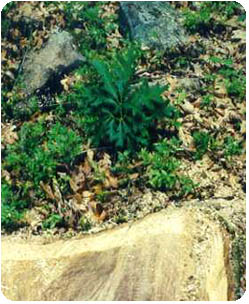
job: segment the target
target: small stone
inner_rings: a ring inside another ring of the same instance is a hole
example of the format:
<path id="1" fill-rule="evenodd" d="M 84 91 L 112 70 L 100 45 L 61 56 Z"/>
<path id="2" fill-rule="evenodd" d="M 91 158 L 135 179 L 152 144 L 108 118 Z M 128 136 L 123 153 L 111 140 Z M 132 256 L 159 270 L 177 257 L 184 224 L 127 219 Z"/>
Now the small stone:
<path id="1" fill-rule="evenodd" d="M 76 51 L 73 42 L 73 37 L 67 31 L 53 33 L 47 42 L 42 49 L 37 52 L 32 52 L 28 55 L 28 59 L 24 62 L 23 67 L 23 71 L 24 89 L 26 94 L 29 95 L 33 94 L 37 89 L 40 89 L 45 86 L 49 79 L 57 77 L 61 75 L 78 66 L 81 62 L 86 61 L 84 57 Z"/>
<path id="2" fill-rule="evenodd" d="M 187 41 L 186 34 L 183 27 L 180 22 L 180 19 L 173 7 L 169 3 L 162 1 L 128 1 L 124 2 L 120 1 L 120 17 L 121 29 L 124 33 L 128 30 L 132 39 L 140 41 L 145 46 L 162 50 L 173 49 L 183 45 Z"/>

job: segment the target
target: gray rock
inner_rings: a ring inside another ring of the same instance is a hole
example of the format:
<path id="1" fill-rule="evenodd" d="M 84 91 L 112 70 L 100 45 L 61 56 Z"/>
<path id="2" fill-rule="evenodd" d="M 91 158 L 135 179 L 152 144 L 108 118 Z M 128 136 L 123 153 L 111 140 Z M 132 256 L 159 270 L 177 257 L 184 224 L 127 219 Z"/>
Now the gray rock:
<path id="1" fill-rule="evenodd" d="M 65 31 L 52 34 L 48 41 L 42 49 L 37 52 L 32 52 L 28 55 L 28 59 L 24 61 L 23 68 L 23 76 L 24 82 L 25 92 L 29 95 L 35 92 L 35 90 L 39 89 L 45 86 L 49 79 L 67 72 L 72 69 L 76 67 L 81 63 L 79 62 L 85 61 L 85 58 L 75 50 L 73 43 L 73 38 L 68 32 Z"/>
<path id="2" fill-rule="evenodd" d="M 120 2 L 120 15 L 121 31 L 124 32 L 128 30 L 130 37 L 134 40 L 138 40 L 147 47 L 163 50 L 171 49 L 183 45 L 186 41 L 186 35 L 183 28 L 180 23 L 179 17 L 174 9 L 169 3 L 161 1 L 146 2 L 140 1 L 130 1 L 128 2 Z"/>
<path id="3" fill-rule="evenodd" d="M 186 90 L 188 92 L 199 91 L 201 87 L 201 83 L 199 78 L 182 78 L 178 80 L 177 87 Z"/>

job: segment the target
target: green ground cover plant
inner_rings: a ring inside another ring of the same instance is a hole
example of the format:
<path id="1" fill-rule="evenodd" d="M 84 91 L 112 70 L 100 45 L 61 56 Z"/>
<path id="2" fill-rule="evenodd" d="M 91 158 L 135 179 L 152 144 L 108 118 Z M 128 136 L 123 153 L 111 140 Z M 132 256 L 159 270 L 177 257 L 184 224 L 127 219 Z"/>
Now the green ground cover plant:
<path id="1" fill-rule="evenodd" d="M 217 29 L 221 28 L 224 29 L 224 23 L 230 18 L 235 15 L 237 15 L 239 20 L 245 20 L 245 14 L 242 7 L 239 3 L 232 1 L 227 2 L 223 1 L 204 1 L 202 2 L 193 2 L 194 6 L 194 9 L 186 8 L 183 13 L 184 13 L 184 24 L 188 31 L 192 34 L 197 33 L 197 32 L 203 35 L 207 35 L 211 30 L 215 31 L 216 27 Z"/>
<path id="2" fill-rule="evenodd" d="M 242 154 L 243 151 L 242 142 L 237 140 L 231 136 L 229 136 L 225 137 L 222 141 L 219 141 L 213 136 L 207 132 L 203 131 L 194 131 L 193 136 L 194 143 L 196 150 L 194 156 L 195 161 L 196 160 L 200 160 L 208 151 L 216 152 L 214 151 L 222 151 L 224 156 L 227 160 L 231 160 L 233 156 Z"/>
<path id="3" fill-rule="evenodd" d="M 217 74 L 222 75 L 224 78 L 225 85 L 228 95 L 232 97 L 238 97 L 240 101 L 241 99 L 242 101 L 245 96 L 246 86 L 246 79 L 244 74 L 242 70 L 238 70 L 233 67 L 233 60 L 230 58 L 223 58 L 215 56 L 211 56 L 210 58 L 210 62 L 211 62 L 218 65 L 216 69 Z"/>
<path id="4" fill-rule="evenodd" d="M 64 2 L 63 8 L 65 15 L 67 28 L 72 32 L 78 42 L 79 47 L 81 51 L 86 58 L 91 58 L 97 53 L 107 53 L 107 38 L 117 27 L 116 16 L 112 14 L 109 14 L 103 17 L 100 17 L 100 13 L 103 2 L 99 1 L 95 3 L 89 1 L 81 2 L 77 1 L 75 2 Z M 77 33 L 77 29 L 81 29 L 84 28 L 84 35 L 81 34 L 83 32 Z"/>
<path id="5" fill-rule="evenodd" d="M 242 146 L 242 142 L 239 141 L 235 139 L 231 136 L 229 136 L 224 139 L 224 154 L 226 158 L 231 159 L 231 157 L 235 155 L 239 155 L 241 154 L 243 150 Z"/>
<path id="6" fill-rule="evenodd" d="M 21 226 L 21 222 L 20 222 L 23 216 L 24 209 L 28 206 L 28 202 L 21 198 L 20 191 L 22 190 L 17 188 L 15 189 L 4 180 L 6 179 L 2 179 L 1 188 L 1 223 L 4 228 L 9 231 L 19 228 Z"/>
<path id="7" fill-rule="evenodd" d="M 211 12 L 210 8 L 205 5 L 201 4 L 200 9 L 196 11 L 192 11 L 188 9 L 185 10 L 184 15 L 185 19 L 184 20 L 184 24 L 189 32 L 192 33 L 200 32 L 203 33 L 208 31 L 210 27 L 212 18 L 211 16 Z"/>
<path id="8" fill-rule="evenodd" d="M 4 217 L 2 223 L 5 228 L 11 226 L 11 220 L 13 217 L 13 228 L 16 221 L 21 219 L 23 212 L 19 212 L 19 209 L 23 211 L 24 207 L 32 207 L 31 201 L 36 198 L 45 197 L 40 185 L 41 182 L 50 183 L 56 175 L 58 165 L 69 165 L 81 151 L 81 138 L 74 131 L 69 129 L 57 122 L 48 129 L 44 121 L 33 123 L 24 123 L 18 134 L 19 140 L 14 144 L 8 146 L 3 166 L 7 170 L 9 170 L 15 174 L 15 177 L 19 182 L 18 188 L 14 183 L 13 186 L 6 184 L 2 189 Z M 54 223 L 53 217 L 45 222 L 44 228 L 51 227 L 50 223 Z M 11 197 L 11 188 L 14 193 Z M 30 191 L 33 193 L 31 198 Z"/>
<path id="9" fill-rule="evenodd" d="M 156 143 L 153 151 L 149 153 L 146 149 L 142 149 L 139 154 L 139 159 L 141 159 L 146 169 L 146 176 L 147 176 L 149 185 L 153 188 L 157 190 L 165 191 L 175 189 L 179 190 L 178 195 L 185 195 L 193 191 L 195 186 L 192 180 L 186 176 L 178 173 L 181 163 L 176 157 L 176 153 L 182 150 L 181 146 L 180 141 L 175 138 L 170 139 L 172 140 L 166 140 Z"/>

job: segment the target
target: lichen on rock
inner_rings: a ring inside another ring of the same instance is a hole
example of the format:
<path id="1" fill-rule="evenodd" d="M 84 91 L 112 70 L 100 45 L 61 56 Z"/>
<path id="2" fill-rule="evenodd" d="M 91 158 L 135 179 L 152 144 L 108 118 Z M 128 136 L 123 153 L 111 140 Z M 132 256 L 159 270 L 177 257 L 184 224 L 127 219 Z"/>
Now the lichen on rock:
<path id="1" fill-rule="evenodd" d="M 185 31 L 180 22 L 179 17 L 173 7 L 169 3 L 162 1 L 150 1 L 146 2 L 142 1 L 137 2 L 135 1 L 129 1 L 125 2 L 120 2 L 120 12 L 121 30 L 124 32 L 128 32 L 131 38 L 139 41 L 147 47 L 163 50 L 171 49 L 183 45 L 187 40 Z"/>

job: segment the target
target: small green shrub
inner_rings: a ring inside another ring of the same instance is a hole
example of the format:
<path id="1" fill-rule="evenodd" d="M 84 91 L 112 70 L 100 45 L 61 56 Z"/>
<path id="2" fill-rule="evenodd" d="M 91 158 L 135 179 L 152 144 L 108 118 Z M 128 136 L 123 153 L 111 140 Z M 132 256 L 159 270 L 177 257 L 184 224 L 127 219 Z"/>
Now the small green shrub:
<path id="1" fill-rule="evenodd" d="M 50 154 L 61 163 L 65 163 L 70 164 L 71 161 L 81 152 L 82 148 L 82 140 L 80 136 L 76 134 L 73 130 L 71 130 L 57 122 L 50 130 L 48 133 L 48 138 L 47 147 Z"/>
<path id="2" fill-rule="evenodd" d="M 237 74 L 236 76 L 231 78 L 231 79 L 226 80 L 225 83 L 226 89 L 229 96 L 235 96 L 239 97 L 240 100 L 242 100 L 245 98 L 246 86 L 246 81 L 245 76 L 241 75 L 242 74 Z"/>
<path id="3" fill-rule="evenodd" d="M 52 157 L 48 151 L 45 151 L 42 145 L 45 138 L 46 129 L 43 122 L 39 122 L 37 123 L 24 123 L 21 129 L 18 134 L 19 138 L 17 142 L 12 145 L 9 145 L 7 149 L 7 156 L 4 163 L 7 168 L 11 171 L 13 171 L 23 180 L 30 180 L 37 187 L 42 179 L 45 181 L 55 174 L 56 160 Z"/>
<path id="4" fill-rule="evenodd" d="M 215 56 L 211 56 L 209 59 L 210 62 L 217 65 L 214 71 L 218 74 L 223 76 L 227 93 L 230 97 L 233 97 L 238 98 L 239 102 L 245 98 L 246 86 L 246 78 L 242 70 L 238 70 L 233 67 L 233 60 L 230 58 L 222 58 Z"/>
<path id="5" fill-rule="evenodd" d="M 230 157 L 235 155 L 239 155 L 241 154 L 243 149 L 242 148 L 242 142 L 240 142 L 236 140 L 231 136 L 227 136 L 224 140 L 224 154 L 226 158 L 230 158 Z"/>
<path id="6" fill-rule="evenodd" d="M 214 96 L 212 95 L 214 94 L 208 94 L 204 96 L 203 95 L 202 101 L 200 106 L 202 107 L 200 108 L 206 108 L 206 109 L 210 107 L 212 105 Z"/>
<path id="7" fill-rule="evenodd" d="M 235 140 L 232 136 L 228 136 L 224 138 L 225 139 L 220 142 L 219 142 L 212 136 L 208 133 L 203 131 L 196 131 L 193 135 L 194 145 L 195 143 L 196 150 L 194 158 L 198 160 L 202 159 L 203 155 L 209 150 L 214 151 L 212 152 L 219 151 L 223 151 L 224 155 L 226 159 L 230 159 L 232 156 L 241 154 L 243 150 L 242 146 L 242 142 Z"/>
<path id="8" fill-rule="evenodd" d="M 87 217 L 83 215 L 80 219 L 79 221 L 79 225 L 82 231 L 87 231 L 91 229 L 92 225 L 88 218 Z"/>
<path id="9" fill-rule="evenodd" d="M 122 152 L 118 152 L 117 159 L 115 164 L 113 168 L 112 167 L 112 172 L 119 173 L 123 173 L 127 174 L 132 172 L 132 170 L 129 166 L 131 162 L 131 153 L 128 151 L 126 150 Z"/>
<path id="10" fill-rule="evenodd" d="M 243 7 L 238 2 L 234 1 L 211 1 L 205 3 L 205 6 L 210 8 L 213 12 L 217 13 L 222 16 L 223 16 L 227 19 L 230 18 L 235 15 L 243 15 L 242 9 L 244 11 Z"/>
<path id="11" fill-rule="evenodd" d="M 1 192 L 1 219 L 2 227 L 6 229 L 7 230 L 13 230 L 19 227 L 20 225 L 20 221 L 23 217 L 23 213 L 28 204 L 27 205 L 27 201 L 20 199 L 12 187 L 3 180 L 2 179 Z"/>
<path id="12" fill-rule="evenodd" d="M 40 147 L 36 147 L 38 148 L 35 148 L 31 157 L 26 159 L 26 163 L 23 168 L 26 171 L 28 179 L 33 182 L 36 187 L 39 187 L 40 181 L 44 181 L 46 182 L 50 180 L 55 175 L 57 163 L 56 159 L 51 155 L 49 151 L 45 151 Z"/>
<path id="13" fill-rule="evenodd" d="M 155 149 L 153 152 L 149 152 L 145 149 L 141 150 L 138 156 L 143 162 L 143 164 L 146 168 L 146 174 L 148 178 L 148 182 L 151 187 L 155 189 L 164 191 L 167 190 L 175 190 L 180 189 L 179 195 L 183 195 L 193 191 L 194 183 L 188 177 L 179 175 L 177 171 L 180 167 L 180 161 L 175 158 L 176 152 L 181 150 L 180 143 L 175 137 L 170 140 L 165 140 L 161 142 L 155 144 Z"/>
<path id="14" fill-rule="evenodd" d="M 1 18 L 2 22 L 1 27 L 1 31 L 2 37 L 3 37 L 7 36 L 8 32 L 11 28 L 11 18 L 8 17 L 8 13 L 16 8 L 17 4 L 15 1 L 12 1 L 8 3 L 2 8 L 1 14 Z"/>
<path id="15" fill-rule="evenodd" d="M 56 176 L 57 166 L 63 164 L 69 165 L 81 151 L 81 138 L 73 131 L 57 122 L 50 127 L 46 126 L 45 122 L 41 121 L 34 123 L 24 123 L 18 134 L 19 140 L 13 144 L 7 146 L 7 151 L 6 156 L 3 161 L 3 167 L 7 169 L 15 179 L 14 180 L 18 187 L 18 191 L 14 192 L 14 188 L 4 184 L 2 191 L 2 223 L 4 227 L 13 226 L 21 219 L 21 210 L 32 200 L 43 197 L 44 193 L 40 186 L 40 182 L 50 183 Z M 61 224 L 62 220 L 60 216 L 55 214 L 50 214 L 43 224 L 43 229 L 53 228 L 57 225 Z M 61 181 L 63 194 L 69 190 L 67 186 L 68 182 L 67 178 L 58 177 L 59 183 Z"/>
<path id="16" fill-rule="evenodd" d="M 3 89 L 1 98 L 2 104 L 2 116 L 3 120 L 10 119 L 20 120 L 24 121 L 30 119 L 32 115 L 38 111 L 39 111 L 38 98 L 34 96 L 28 99 L 22 98 L 20 98 L 18 94 L 14 92 L 13 92 L 11 97 L 7 96 L 8 91 L 5 89 Z"/>
<path id="17" fill-rule="evenodd" d="M 202 5 L 200 10 L 196 11 L 191 11 L 190 9 L 186 9 L 184 12 L 184 24 L 187 29 L 190 33 L 203 32 L 201 33 L 208 31 L 211 23 L 211 15 L 210 8 L 206 7 Z"/>
<path id="18" fill-rule="evenodd" d="M 64 7 L 64 11 L 66 19 L 66 25 L 68 29 L 72 31 L 77 40 L 80 49 L 86 58 L 91 58 L 93 54 L 97 53 L 101 53 L 107 49 L 107 38 L 115 29 L 117 25 L 115 22 L 115 15 L 110 13 L 104 16 L 105 17 L 101 16 L 102 7 L 104 3 L 100 1 L 92 2 L 94 1 L 87 1 L 83 2 L 79 1 L 67 1 L 63 3 Z M 78 35 L 76 29 L 82 29 Z"/>
<path id="19" fill-rule="evenodd" d="M 60 215 L 53 213 L 44 221 L 43 220 L 42 227 L 44 229 L 51 229 L 55 228 L 55 227 L 63 222 L 63 218 Z"/>
<path id="20" fill-rule="evenodd" d="M 132 150 L 136 150 L 140 147 L 150 145 L 158 121 L 165 119 L 171 120 L 176 119 L 178 112 L 168 101 L 163 99 L 160 95 L 167 89 L 158 85 L 149 85 L 147 81 L 143 79 L 136 83 L 134 76 L 138 52 L 133 48 L 129 48 L 126 52 L 119 54 L 108 64 L 101 60 L 94 60 L 93 64 L 99 76 L 99 80 L 87 86 L 78 86 L 76 92 L 75 97 L 79 107 L 79 111 L 84 115 L 85 132 L 91 139 L 93 144 L 97 146 L 104 145 L 109 145 L 121 151 L 125 149 Z"/>
<path id="21" fill-rule="evenodd" d="M 204 34 L 208 33 L 211 29 L 215 29 L 215 19 L 216 21 L 216 25 L 221 25 L 228 19 L 236 15 L 238 16 L 239 20 L 244 21 L 245 19 L 245 12 L 242 6 L 234 1 L 203 1 L 198 3 L 198 8 L 193 10 L 188 8 L 184 10 L 183 14 L 184 16 L 184 24 L 189 32 L 193 34 L 197 32 Z"/>
<path id="22" fill-rule="evenodd" d="M 245 76 L 241 70 L 237 70 L 232 67 L 224 66 L 219 70 L 219 74 L 221 74 L 225 79 L 225 84 L 227 92 L 230 97 L 236 97 L 240 100 L 242 100 L 245 98 L 246 86 L 246 80 Z"/>
<path id="23" fill-rule="evenodd" d="M 58 165 L 65 164 L 70 165 L 75 158 L 76 155 L 80 153 L 81 149 L 81 138 L 73 131 L 57 123 L 49 129 L 44 122 L 38 122 L 34 123 L 24 123 L 18 134 L 19 140 L 15 143 L 7 146 L 7 152 L 2 165 L 17 178 L 22 185 L 21 187 L 23 192 L 29 201 L 29 191 L 32 190 L 39 197 L 43 192 L 40 187 L 40 182 L 42 181 L 47 183 L 51 182 L 52 178 L 56 176 L 56 169 Z M 62 181 L 63 184 L 66 192 L 65 181 Z"/>
<path id="24" fill-rule="evenodd" d="M 207 132 L 203 131 L 197 131 L 193 133 L 193 137 L 194 143 L 196 148 L 195 159 L 200 160 L 203 156 L 208 150 L 210 140 L 210 136 Z"/>

